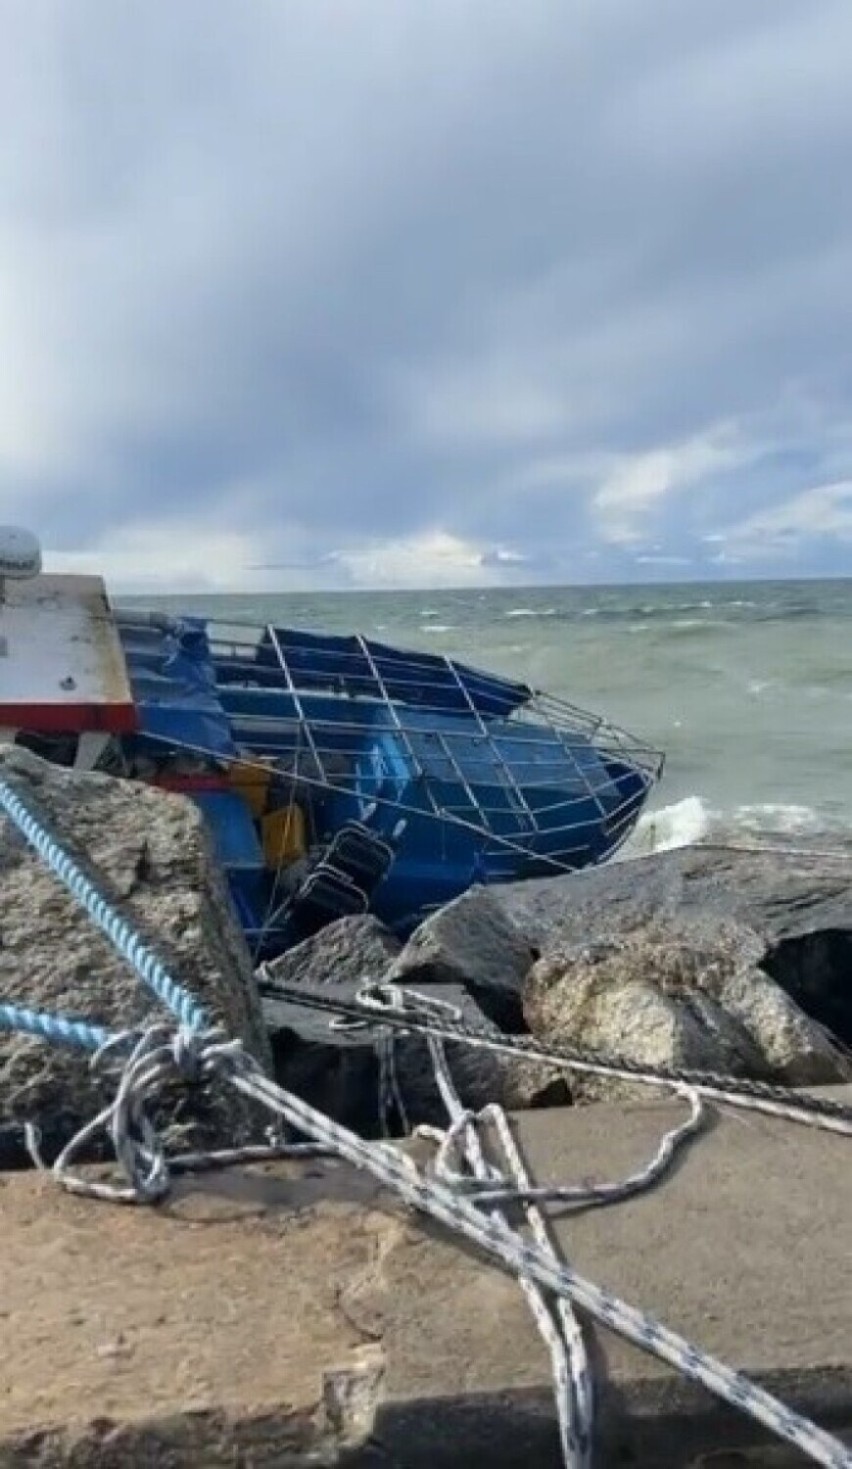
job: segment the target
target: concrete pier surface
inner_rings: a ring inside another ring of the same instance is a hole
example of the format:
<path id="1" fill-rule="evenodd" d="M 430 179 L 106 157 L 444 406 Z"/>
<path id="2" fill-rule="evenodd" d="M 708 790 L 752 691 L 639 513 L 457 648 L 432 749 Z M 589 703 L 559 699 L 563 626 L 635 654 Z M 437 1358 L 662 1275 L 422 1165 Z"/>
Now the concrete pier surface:
<path id="1" fill-rule="evenodd" d="M 180 1180 L 169 1203 L 156 1209 L 120 1207 L 68 1196 L 48 1177 L 0 1174 L 0 1469 L 65 1466 L 265 1469 L 340 1464 L 376 1469 L 496 1469 L 560 1464 L 548 1356 L 515 1281 L 410 1212 L 349 1166 L 323 1161 L 236 1169 Z M 628 1202 L 562 1216 L 555 1228 L 565 1257 L 584 1275 L 627 1298 L 852 1443 L 852 1140 L 750 1112 L 719 1109 L 662 1183 Z M 595 1464 L 733 1469 L 734 1465 L 790 1466 L 808 1461 L 658 1361 L 590 1323 L 587 1332 L 599 1392 Z M 513 1121 L 536 1183 L 621 1178 L 641 1165 L 683 1108 L 669 1100 L 523 1113 Z M 852 1101 L 852 1086 L 825 1091 Z"/>

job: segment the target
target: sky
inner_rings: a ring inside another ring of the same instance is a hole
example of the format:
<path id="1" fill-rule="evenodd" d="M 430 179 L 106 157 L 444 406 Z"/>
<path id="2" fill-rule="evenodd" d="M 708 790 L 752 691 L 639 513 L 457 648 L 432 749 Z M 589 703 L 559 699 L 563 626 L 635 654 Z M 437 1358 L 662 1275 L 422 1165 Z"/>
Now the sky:
<path id="1" fill-rule="evenodd" d="M 230 591 L 467 586 L 852 574 L 852 103 L 849 99 L 850 0 L 712 0 L 182 0 L 173 6 L 130 0 L 0 0 L 0 523 L 25 525 L 41 537 L 47 569 L 100 571 L 117 591 Z"/>

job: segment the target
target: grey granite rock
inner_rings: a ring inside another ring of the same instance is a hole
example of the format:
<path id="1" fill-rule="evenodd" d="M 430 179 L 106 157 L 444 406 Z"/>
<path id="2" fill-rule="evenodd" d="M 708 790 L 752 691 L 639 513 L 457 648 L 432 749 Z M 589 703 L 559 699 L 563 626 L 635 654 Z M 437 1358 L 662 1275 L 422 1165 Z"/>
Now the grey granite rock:
<path id="1" fill-rule="evenodd" d="M 843 1053 L 760 967 L 765 946 L 750 930 L 729 919 L 710 924 L 667 916 L 593 945 L 551 952 L 532 968 L 525 986 L 525 1014 L 532 1031 L 545 1042 L 580 1047 L 656 1067 L 692 1068 L 801 1086 L 848 1080 L 852 1071 Z M 574 1072 L 571 1085 L 575 1099 L 622 1096 L 635 1090 L 612 1079 Z"/>
<path id="2" fill-rule="evenodd" d="M 400 941 L 372 915 L 345 917 L 331 923 L 266 965 L 271 977 L 283 984 L 303 984 L 316 987 L 348 981 L 360 982 L 379 981 L 386 976 L 401 949 Z"/>
<path id="3" fill-rule="evenodd" d="M 816 852 L 751 851 L 695 846 L 610 864 L 563 877 L 502 886 L 490 890 L 494 900 L 541 954 L 616 940 L 648 922 L 672 919 L 711 926 L 725 920 L 736 923 L 744 937 L 749 932 L 762 947 L 761 966 L 801 1007 L 852 1045 L 852 855 L 835 857 Z"/>
<path id="4" fill-rule="evenodd" d="M 409 985 L 443 982 L 461 984 L 474 997 L 484 1013 L 506 1032 L 523 1029 L 521 994 L 524 978 L 536 954 L 522 931 L 512 920 L 499 898 L 499 890 L 475 887 L 427 918 L 414 932 L 391 970 L 391 977 Z"/>
<path id="5" fill-rule="evenodd" d="M 98 774 L 82 774 L 52 766 L 25 751 L 8 747 L 0 750 L 0 774 L 11 783 L 170 967 L 172 973 L 231 1035 L 238 1037 L 266 1068 L 272 1063 L 248 952 L 199 811 L 185 798 Z M 40 861 L 8 818 L 0 817 L 0 991 L 5 999 L 39 1010 L 87 1018 L 114 1030 L 136 1027 L 166 1013 L 60 882 Z M 91 1075 L 84 1053 L 17 1034 L 0 1032 L 0 1124 L 31 1119 L 56 1143 L 69 1136 L 101 1106 L 108 1090 Z M 245 1103 L 228 1088 L 179 1089 L 164 1112 L 174 1139 L 219 1145 L 258 1134 Z"/>
<path id="6" fill-rule="evenodd" d="M 380 1133 L 379 1094 L 379 1066 L 375 1030 L 331 1028 L 328 1015 L 292 1003 L 264 996 L 263 1007 L 273 1046 L 276 1076 L 280 1084 L 348 1126 L 372 1137 Z M 453 1079 L 464 1105 L 476 1110 L 493 1101 L 516 1110 L 568 1102 L 569 1094 L 564 1073 L 547 1065 L 448 1041 L 446 1051 Z M 447 1125 L 447 1113 L 441 1101 L 426 1040 L 422 1036 L 395 1033 L 395 1064 L 409 1124 Z M 481 1027 L 495 1037 L 500 1034 L 461 985 L 437 983 L 429 985 L 428 996 L 454 1008 L 462 1020 Z M 333 986 L 334 994 L 351 1002 L 360 987 L 360 980 L 343 980 Z M 400 1118 L 395 1118 L 395 1130 L 399 1130 Z"/>

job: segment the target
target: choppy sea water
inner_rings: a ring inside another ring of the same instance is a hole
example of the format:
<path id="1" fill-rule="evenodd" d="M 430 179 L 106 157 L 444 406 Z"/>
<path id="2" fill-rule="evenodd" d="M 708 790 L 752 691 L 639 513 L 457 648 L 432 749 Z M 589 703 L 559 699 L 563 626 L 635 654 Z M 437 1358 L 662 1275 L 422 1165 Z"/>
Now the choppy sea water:
<path id="1" fill-rule="evenodd" d="M 434 592 L 160 598 L 157 605 L 233 621 L 270 621 L 318 630 L 359 632 L 401 645 L 443 651 L 524 680 L 611 719 L 666 752 L 666 771 L 633 844 L 661 848 L 704 838 L 787 839 L 809 845 L 852 846 L 852 580 Z"/>

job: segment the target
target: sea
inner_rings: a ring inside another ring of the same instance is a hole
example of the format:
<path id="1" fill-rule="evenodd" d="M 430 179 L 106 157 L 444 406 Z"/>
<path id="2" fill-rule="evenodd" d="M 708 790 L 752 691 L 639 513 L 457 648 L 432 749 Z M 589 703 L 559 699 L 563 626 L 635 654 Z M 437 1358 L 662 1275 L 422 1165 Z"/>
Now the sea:
<path id="1" fill-rule="evenodd" d="M 665 773 L 627 850 L 660 850 L 702 840 L 801 844 L 811 849 L 852 850 L 852 579 L 838 580 L 472 590 L 156 598 L 145 603 L 212 616 L 230 623 L 263 621 L 333 632 L 355 631 L 406 647 L 440 651 L 517 678 L 610 719 L 666 753 Z"/>

